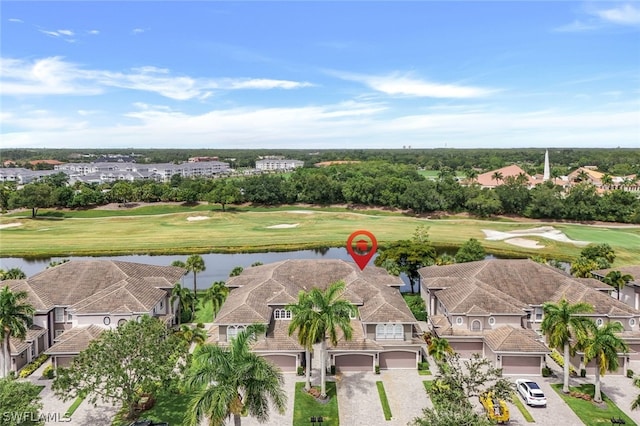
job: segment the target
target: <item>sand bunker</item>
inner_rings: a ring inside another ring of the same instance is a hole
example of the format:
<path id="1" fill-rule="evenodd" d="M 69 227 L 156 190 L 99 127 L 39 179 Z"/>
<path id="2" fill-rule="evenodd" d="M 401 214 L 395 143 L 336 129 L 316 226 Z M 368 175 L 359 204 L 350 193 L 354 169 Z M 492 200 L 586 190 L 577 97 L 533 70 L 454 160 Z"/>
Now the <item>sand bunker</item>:
<path id="1" fill-rule="evenodd" d="M 512 239 L 507 239 L 503 242 L 513 245 L 526 248 L 535 249 L 540 249 L 545 247 L 546 246 L 540 244 L 536 241 L 523 238 L 510 238 Z"/>
<path id="2" fill-rule="evenodd" d="M 505 240 L 507 243 L 527 248 L 542 248 L 545 246 L 539 245 L 536 241 L 516 237 L 527 236 L 536 236 L 562 242 L 571 243 L 578 246 L 584 246 L 589 244 L 589 242 L 583 241 L 572 240 L 565 235 L 562 231 L 558 230 L 551 226 L 544 226 L 523 230 L 515 230 L 507 232 L 483 229 L 486 236 L 486 240 L 497 241 Z"/>
<path id="3" fill-rule="evenodd" d="M 10 228 L 15 227 L 21 226 L 23 224 L 19 223 L 10 223 L 6 224 L 0 224 L 0 229 Z"/>
<path id="4" fill-rule="evenodd" d="M 299 224 L 297 223 L 295 224 L 282 224 L 274 225 L 266 227 L 268 229 L 279 229 L 294 228 L 298 226 Z"/>
<path id="5" fill-rule="evenodd" d="M 210 218 L 206 216 L 192 216 L 187 218 L 187 221 L 195 221 L 206 220 Z"/>
<path id="6" fill-rule="evenodd" d="M 286 213 L 299 214 L 312 214 L 316 213 L 314 211 L 302 210 L 292 210 L 290 211 L 286 211 Z"/>

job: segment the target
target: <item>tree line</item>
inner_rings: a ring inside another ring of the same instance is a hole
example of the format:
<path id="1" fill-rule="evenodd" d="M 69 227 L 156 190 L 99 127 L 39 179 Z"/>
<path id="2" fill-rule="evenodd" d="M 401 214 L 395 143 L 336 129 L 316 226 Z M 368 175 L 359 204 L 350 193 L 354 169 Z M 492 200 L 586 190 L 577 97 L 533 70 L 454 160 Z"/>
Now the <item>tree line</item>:
<path id="1" fill-rule="evenodd" d="M 319 168 L 301 168 L 289 174 L 263 174 L 255 176 L 218 178 L 184 178 L 176 175 L 168 182 L 145 181 L 119 181 L 107 184 L 76 183 L 68 187 L 68 177 L 62 173 L 46 177 L 40 181 L 25 185 L 19 190 L 6 182 L 0 189 L 0 209 L 31 208 L 34 218 L 39 208 L 57 207 L 68 208 L 88 208 L 109 203 L 158 202 L 181 202 L 189 204 L 200 202 L 220 204 L 223 211 L 228 205 L 247 203 L 270 206 L 301 203 L 324 205 L 346 204 L 359 206 L 392 208 L 408 210 L 416 214 L 463 213 L 484 217 L 502 214 L 544 219 L 640 223 L 640 201 L 637 195 L 623 189 L 610 190 L 600 195 L 595 186 L 587 182 L 578 183 L 567 191 L 550 180 L 529 190 L 526 181 L 519 177 L 496 177 L 497 188 L 482 188 L 472 181 L 478 173 L 472 169 L 465 171 L 471 184 L 463 186 L 452 169 L 442 168 L 435 179 L 424 177 L 413 165 L 395 164 L 382 161 L 371 161 L 366 163 L 340 164 Z"/>

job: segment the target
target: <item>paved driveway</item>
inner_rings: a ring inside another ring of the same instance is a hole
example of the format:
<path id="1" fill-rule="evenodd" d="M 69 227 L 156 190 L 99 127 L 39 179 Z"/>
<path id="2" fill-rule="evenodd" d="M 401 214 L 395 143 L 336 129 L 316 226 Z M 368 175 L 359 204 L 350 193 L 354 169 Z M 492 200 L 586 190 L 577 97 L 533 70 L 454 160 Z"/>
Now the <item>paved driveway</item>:
<path id="1" fill-rule="evenodd" d="M 380 400 L 375 382 L 381 377 L 370 372 L 347 372 L 336 375 L 340 424 L 351 426 L 366 426 L 386 423 L 384 417 Z"/>

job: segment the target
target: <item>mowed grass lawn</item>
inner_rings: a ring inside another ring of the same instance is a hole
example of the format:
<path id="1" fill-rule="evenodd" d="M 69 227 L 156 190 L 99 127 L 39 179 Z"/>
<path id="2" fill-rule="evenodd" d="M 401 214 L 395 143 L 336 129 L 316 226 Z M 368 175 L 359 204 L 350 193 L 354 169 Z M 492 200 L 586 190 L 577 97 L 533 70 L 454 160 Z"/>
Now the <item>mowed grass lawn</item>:
<path id="1" fill-rule="evenodd" d="M 0 256 L 39 257 L 85 255 L 152 254 L 183 254 L 217 252 L 255 252 L 344 246 L 347 238 L 354 230 L 365 229 L 373 233 L 381 245 L 394 240 L 410 238 L 419 223 L 429 227 L 430 240 L 439 248 L 451 251 L 470 238 L 479 239 L 488 251 L 500 255 L 518 257 L 537 255 L 566 260 L 578 255 L 582 248 L 573 244 L 536 237 L 526 237 L 545 245 L 544 249 L 528 249 L 510 245 L 502 241 L 486 241 L 483 229 L 502 231 L 521 230 L 541 226 L 541 222 L 520 222 L 477 220 L 460 218 L 431 220 L 384 212 L 355 212 L 337 209 L 247 209 L 239 211 L 221 212 L 219 206 L 199 205 L 192 210 L 177 206 L 143 207 L 129 210 L 129 215 L 123 216 L 121 211 L 94 210 L 90 212 L 55 212 L 36 220 L 29 219 L 30 211 L 0 217 Z M 609 243 L 619 257 L 615 265 L 640 264 L 640 227 L 598 227 L 574 224 L 552 224 L 572 238 L 597 243 Z M 2 226 L 16 223 L 21 225 L 12 227 Z"/>
<path id="2" fill-rule="evenodd" d="M 595 403 L 567 395 L 562 392 L 562 384 L 551 384 L 552 387 L 587 426 L 594 426 L 611 424 L 611 418 L 622 418 L 625 422 L 625 426 L 632 426 L 637 424 L 625 414 L 602 392 L 602 397 L 604 404 L 602 407 L 597 406 Z M 595 389 L 593 384 L 583 384 L 577 387 L 570 387 L 570 391 L 576 391 L 587 394 L 593 397 Z"/>
<path id="3" fill-rule="evenodd" d="M 325 403 L 318 402 L 313 396 L 304 391 L 304 382 L 297 382 L 295 387 L 294 410 L 293 426 L 306 426 L 311 425 L 310 418 L 321 416 L 323 419 L 322 426 L 335 426 L 339 425 L 339 415 L 336 388 L 335 382 L 326 381 L 326 390 L 329 401 Z"/>

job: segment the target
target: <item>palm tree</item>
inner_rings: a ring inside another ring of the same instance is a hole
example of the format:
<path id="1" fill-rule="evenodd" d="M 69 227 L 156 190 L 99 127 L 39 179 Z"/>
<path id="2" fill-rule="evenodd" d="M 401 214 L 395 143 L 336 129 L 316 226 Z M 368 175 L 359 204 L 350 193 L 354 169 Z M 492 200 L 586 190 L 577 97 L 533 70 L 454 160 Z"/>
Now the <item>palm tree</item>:
<path id="1" fill-rule="evenodd" d="M 192 310 L 194 295 L 187 287 L 183 287 L 180 283 L 176 283 L 172 289 L 170 302 L 173 307 L 175 300 L 179 300 L 179 314 L 177 315 L 178 321 L 180 324 L 182 316 L 182 312 L 191 311 L 191 317 L 193 314 Z"/>
<path id="2" fill-rule="evenodd" d="M 594 358 L 596 361 L 594 402 L 602 402 L 600 383 L 600 375 L 604 375 L 607 371 L 611 372 L 617 370 L 619 366 L 619 361 L 618 354 L 629 351 L 628 345 L 615 333 L 621 333 L 625 329 L 619 322 L 610 322 L 599 327 L 592 321 L 590 321 L 589 332 L 586 338 L 580 341 L 580 348 L 584 353 L 584 359 L 585 365 Z"/>
<path id="3" fill-rule="evenodd" d="M 188 325 L 184 324 L 174 333 L 190 345 L 193 343 L 200 345 L 204 343 L 207 339 L 207 335 L 206 331 L 202 328 L 198 327 L 191 327 Z"/>
<path id="4" fill-rule="evenodd" d="M 312 322 L 312 318 L 313 306 L 308 292 L 301 291 L 298 296 L 298 302 L 286 305 L 285 309 L 291 311 L 292 315 L 292 319 L 289 324 L 288 333 L 290 337 L 296 331 L 298 334 L 298 341 L 305 349 L 305 390 L 308 391 L 311 389 L 311 352 L 314 344 L 319 342 L 313 338 L 317 336 L 311 336 L 309 326 Z"/>
<path id="5" fill-rule="evenodd" d="M 627 274 L 623 274 L 619 271 L 615 270 L 608 273 L 603 280 L 606 284 L 610 285 L 615 288 L 616 288 L 617 292 L 617 299 L 620 300 L 622 291 L 626 285 L 628 283 L 634 279 L 631 275 Z"/>
<path id="6" fill-rule="evenodd" d="M 193 355 L 192 364 L 186 378 L 186 386 L 189 391 L 195 393 L 188 406 L 185 421 L 190 425 L 198 425 L 201 419 L 206 418 L 215 426 L 222 425 L 227 418 L 233 416 L 234 424 L 241 425 L 241 416 L 245 413 L 256 418 L 261 424 L 269 420 L 269 401 L 275 406 L 279 413 L 284 413 L 287 398 L 283 388 L 284 379 L 280 370 L 262 357 L 252 352 L 249 347 L 256 339 L 257 333 L 266 333 L 266 327 L 261 324 L 253 324 L 232 339 L 229 346 L 203 345 L 196 348 Z"/>
<path id="7" fill-rule="evenodd" d="M 478 175 L 478 171 L 472 168 L 468 168 L 470 169 L 465 170 L 465 173 L 466 177 L 470 183 L 472 183 L 477 179 Z"/>
<path id="8" fill-rule="evenodd" d="M 192 308 L 192 312 L 195 312 L 195 305 L 197 301 L 197 273 L 202 272 L 206 270 L 206 266 L 203 259 L 200 255 L 194 254 L 187 258 L 186 262 L 179 261 L 173 261 L 172 266 L 182 267 L 188 271 L 193 273 L 193 293 Z"/>
<path id="9" fill-rule="evenodd" d="M 445 361 L 447 356 L 456 353 L 450 345 L 447 339 L 437 337 L 433 337 L 428 344 L 428 353 L 434 360 L 439 365 Z"/>
<path id="10" fill-rule="evenodd" d="M 2 368 L 0 371 L 0 377 L 7 377 L 10 372 L 11 363 L 10 352 L 10 339 L 13 335 L 18 338 L 24 338 L 30 325 L 32 324 L 35 310 L 30 304 L 22 302 L 27 298 L 27 292 L 12 292 L 7 285 L 0 292 L 0 337 L 2 340 Z"/>
<path id="11" fill-rule="evenodd" d="M 26 274 L 19 268 L 12 268 L 10 269 L 5 271 L 5 270 L 0 269 L 0 281 L 5 280 L 17 280 L 24 279 L 26 278 Z"/>
<path id="12" fill-rule="evenodd" d="M 639 393 L 635 400 L 632 401 L 631 408 L 633 410 L 640 408 L 640 395 Z M 640 377 L 635 377 L 633 381 L 633 382 L 636 387 L 640 387 Z"/>
<path id="13" fill-rule="evenodd" d="M 575 180 L 579 182 L 584 182 L 588 180 L 589 180 L 589 174 L 583 169 L 581 169 L 576 176 Z"/>
<path id="14" fill-rule="evenodd" d="M 593 306 L 583 302 L 570 305 L 564 297 L 559 303 L 548 302 L 543 305 L 543 309 L 544 317 L 541 326 L 541 332 L 547 336 L 550 346 L 557 348 L 563 347 L 564 351 L 564 370 L 563 393 L 569 393 L 569 364 L 571 348 L 570 343 L 571 338 L 579 340 L 585 336 L 589 326 L 593 322 L 585 317 L 579 316 L 579 314 L 588 313 L 593 311 Z"/>
<path id="15" fill-rule="evenodd" d="M 213 315 L 212 321 L 215 318 L 226 298 L 229 293 L 229 288 L 225 286 L 225 281 L 217 281 L 212 284 L 203 294 L 202 299 L 203 304 L 210 302 L 212 303 Z"/>
<path id="16" fill-rule="evenodd" d="M 503 175 L 500 171 L 496 171 L 492 174 L 491 178 L 496 181 L 496 185 L 499 181 L 503 180 Z"/>
<path id="17" fill-rule="evenodd" d="M 306 307 L 304 317 L 300 321 L 305 323 L 305 343 L 320 342 L 321 346 L 321 397 L 326 399 L 326 367 L 327 345 L 327 335 L 332 345 L 336 347 L 338 340 L 337 329 L 342 330 L 345 340 L 351 340 L 353 330 L 350 321 L 351 316 L 357 313 L 356 308 L 348 301 L 341 298 L 345 288 L 345 284 L 342 280 L 331 284 L 324 292 L 317 288 L 312 288 L 305 296 L 303 290 L 297 300 L 304 302 L 302 306 Z"/>
<path id="18" fill-rule="evenodd" d="M 607 174 L 604 174 L 601 178 L 601 182 L 603 186 L 605 186 L 610 190 L 613 183 L 613 179 L 611 175 Z"/>

